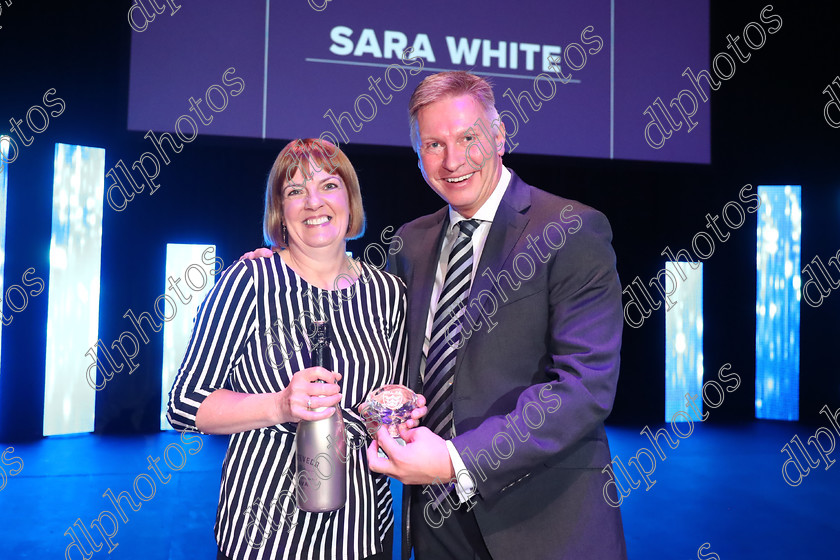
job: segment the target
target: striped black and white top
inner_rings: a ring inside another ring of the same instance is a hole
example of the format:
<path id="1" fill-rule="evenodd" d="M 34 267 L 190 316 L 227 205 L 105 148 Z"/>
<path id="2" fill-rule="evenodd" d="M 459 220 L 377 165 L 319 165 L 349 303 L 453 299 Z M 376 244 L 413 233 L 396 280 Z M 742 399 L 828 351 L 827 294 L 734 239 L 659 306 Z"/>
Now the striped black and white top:
<path id="1" fill-rule="evenodd" d="M 187 351 L 169 396 L 168 419 L 176 429 L 195 429 L 195 415 L 201 402 L 216 389 L 224 388 L 243 393 L 278 392 L 288 385 L 294 373 L 310 366 L 307 330 L 312 333 L 310 319 L 330 322 L 333 369 L 341 374 L 342 410 L 351 440 L 348 445 L 346 506 L 336 512 L 307 514 L 295 506 L 295 422 L 232 434 L 223 466 L 215 533 L 220 549 L 234 560 L 321 558 L 363 558 L 382 551 L 382 541 L 394 522 L 388 478 L 368 471 L 365 432 L 357 409 L 373 389 L 389 383 L 407 383 L 405 285 L 397 277 L 361 263 L 361 278 L 352 286 L 338 290 L 323 290 L 302 280 L 276 253 L 272 257 L 238 262 L 225 271 L 200 307 Z"/>

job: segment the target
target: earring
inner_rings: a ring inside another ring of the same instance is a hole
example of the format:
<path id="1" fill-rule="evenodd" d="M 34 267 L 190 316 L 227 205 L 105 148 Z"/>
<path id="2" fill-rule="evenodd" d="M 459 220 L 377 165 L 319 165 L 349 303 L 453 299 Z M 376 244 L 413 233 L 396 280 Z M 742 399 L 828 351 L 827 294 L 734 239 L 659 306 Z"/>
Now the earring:
<path id="1" fill-rule="evenodd" d="M 285 224 L 281 224 L 282 232 L 283 243 L 287 246 L 288 246 L 288 233 Z"/>

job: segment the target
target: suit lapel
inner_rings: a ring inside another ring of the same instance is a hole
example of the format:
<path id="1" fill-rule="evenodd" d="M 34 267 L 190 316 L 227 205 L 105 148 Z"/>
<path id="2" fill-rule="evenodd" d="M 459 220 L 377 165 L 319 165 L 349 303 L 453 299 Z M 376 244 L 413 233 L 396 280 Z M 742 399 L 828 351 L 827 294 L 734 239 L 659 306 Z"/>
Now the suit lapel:
<path id="1" fill-rule="evenodd" d="M 487 290 L 496 295 L 492 281 L 481 273 L 488 268 L 495 274 L 499 272 L 510 255 L 514 247 L 523 234 L 529 220 L 525 212 L 530 206 L 530 193 L 527 186 L 515 173 L 511 172 L 511 180 L 494 217 L 479 263 L 471 288 L 468 303 L 473 301 L 482 290 Z M 456 359 L 455 372 L 457 376 L 467 348 L 476 333 L 467 339 L 463 347 L 459 349 Z M 482 325 L 477 331 L 482 331 L 486 329 L 486 325 Z M 474 312 L 470 311 L 470 317 L 474 316 Z"/>
<path id="2" fill-rule="evenodd" d="M 423 390 L 420 378 L 420 366 L 431 297 L 446 225 L 448 221 L 448 206 L 435 213 L 435 219 L 425 231 L 420 232 L 417 241 L 419 249 L 418 257 L 412 260 L 413 267 L 410 272 L 409 323 L 409 347 L 410 387 L 414 390 Z M 480 273 L 487 268 L 496 273 L 501 270 L 502 266 L 521 237 L 529 220 L 525 212 L 530 206 L 529 186 L 511 171 L 511 180 L 497 211 L 490 229 L 471 290 L 469 302 L 482 290 L 493 290 L 492 282 Z M 471 337 L 457 353 L 455 371 L 457 375 Z"/>
<path id="3" fill-rule="evenodd" d="M 444 208 L 436 214 L 436 220 L 424 231 L 420 235 L 418 242 L 420 249 L 420 257 L 415 261 L 411 276 L 412 289 L 409 299 L 409 349 L 410 383 L 411 389 L 420 390 L 420 367 L 431 298 L 441 249 L 442 239 L 448 219 L 448 206 Z"/>

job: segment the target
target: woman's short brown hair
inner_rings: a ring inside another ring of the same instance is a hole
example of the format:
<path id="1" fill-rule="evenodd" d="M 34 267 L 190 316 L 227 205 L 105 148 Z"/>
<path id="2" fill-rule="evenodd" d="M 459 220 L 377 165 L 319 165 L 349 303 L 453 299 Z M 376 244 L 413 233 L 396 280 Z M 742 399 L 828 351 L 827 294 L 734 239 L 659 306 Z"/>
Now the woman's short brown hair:
<path id="1" fill-rule="evenodd" d="M 340 177 L 347 188 L 350 214 L 348 232 L 344 239 L 353 239 L 363 235 L 365 228 L 365 220 L 359 183 L 355 170 L 346 155 L 336 146 L 328 142 L 317 139 L 308 138 L 294 140 L 285 146 L 278 155 L 270 171 L 266 187 L 263 229 L 265 242 L 272 247 L 287 247 L 282 233 L 283 219 L 283 187 L 290 183 L 299 168 L 304 178 L 304 184 L 312 177 L 312 173 L 322 170 Z"/>

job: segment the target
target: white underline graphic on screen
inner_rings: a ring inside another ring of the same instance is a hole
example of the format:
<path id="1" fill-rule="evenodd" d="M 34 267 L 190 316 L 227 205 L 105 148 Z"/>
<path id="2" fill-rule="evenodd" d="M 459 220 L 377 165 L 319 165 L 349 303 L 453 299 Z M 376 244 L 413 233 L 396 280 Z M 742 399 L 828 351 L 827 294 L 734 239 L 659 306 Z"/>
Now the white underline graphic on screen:
<path id="1" fill-rule="evenodd" d="M 262 139 L 266 139 L 267 102 L 267 89 L 268 67 L 269 26 L 270 0 L 266 0 L 265 38 L 264 57 L 264 71 L 263 94 Z"/>
<path id="2" fill-rule="evenodd" d="M 392 64 L 351 61 L 316 58 L 305 58 L 305 61 L 312 62 L 334 64 L 356 66 L 381 67 L 387 67 Z M 473 70 L 468 71 L 474 74 L 497 77 L 534 80 L 535 76 L 529 75 L 524 75 L 488 72 Z M 424 66 L 422 71 L 435 72 L 451 71 L 454 68 L 439 68 Z M 560 78 L 550 78 L 552 81 L 564 83 Z M 572 79 L 567 83 L 581 83 L 581 81 L 576 79 Z"/>

